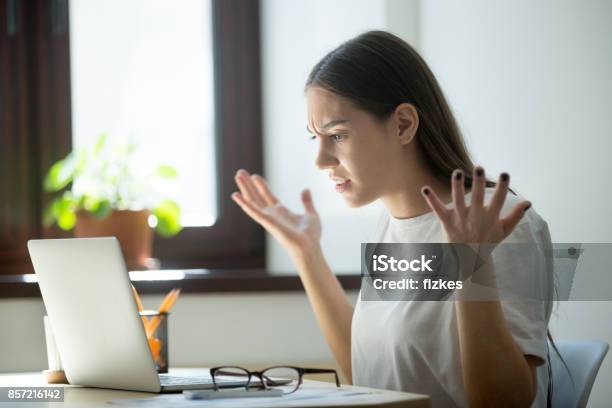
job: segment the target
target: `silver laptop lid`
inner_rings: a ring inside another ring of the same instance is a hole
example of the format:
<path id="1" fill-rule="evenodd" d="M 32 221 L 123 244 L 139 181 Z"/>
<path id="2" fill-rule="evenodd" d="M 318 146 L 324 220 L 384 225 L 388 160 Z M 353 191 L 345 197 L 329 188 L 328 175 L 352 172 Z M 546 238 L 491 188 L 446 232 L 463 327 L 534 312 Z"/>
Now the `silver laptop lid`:
<path id="1" fill-rule="evenodd" d="M 131 290 L 129 278 L 117 238 L 101 238 L 34 240 L 28 241 L 28 248 L 33 264 L 67 378 L 73 384 L 97 387 L 156 392 L 160 392 L 160 382 L 147 343 L 141 320 L 138 315 L 137 306 Z"/>

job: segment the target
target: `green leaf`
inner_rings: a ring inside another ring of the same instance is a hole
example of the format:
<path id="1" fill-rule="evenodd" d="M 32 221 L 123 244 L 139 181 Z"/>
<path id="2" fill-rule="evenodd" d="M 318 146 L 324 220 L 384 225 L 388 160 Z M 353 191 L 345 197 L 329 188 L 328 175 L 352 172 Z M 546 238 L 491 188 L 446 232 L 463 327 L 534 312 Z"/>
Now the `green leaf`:
<path id="1" fill-rule="evenodd" d="M 99 219 L 104 218 L 109 215 L 112 211 L 111 203 L 107 200 L 105 199 L 100 201 L 95 211 L 92 212 L 93 216 Z"/>
<path id="2" fill-rule="evenodd" d="M 74 212 L 75 211 L 67 210 L 63 212 L 59 215 L 58 222 L 58 226 L 62 229 L 67 231 L 73 229 L 76 222 L 76 216 Z"/>
<path id="3" fill-rule="evenodd" d="M 84 195 L 80 201 L 80 205 L 81 204 L 83 209 L 89 212 L 93 212 L 97 211 L 101 201 L 98 197 L 90 195 Z"/>
<path id="4" fill-rule="evenodd" d="M 168 237 L 178 234 L 182 229 L 180 222 L 180 209 L 177 203 L 171 200 L 163 200 L 153 209 L 153 213 L 157 220 L 156 230 L 161 236 Z"/>
<path id="5" fill-rule="evenodd" d="M 70 191 L 67 191 L 59 197 L 54 200 L 50 205 L 44 216 L 44 221 L 50 223 L 49 225 L 56 221 L 59 227 L 64 230 L 69 230 L 73 228 L 76 222 L 75 207 L 75 199 Z"/>
<path id="6" fill-rule="evenodd" d="M 59 177 L 59 173 L 60 173 L 64 164 L 63 160 L 59 160 L 51 166 L 45 178 L 44 183 L 44 190 L 48 192 L 53 192 L 57 191 L 61 189 L 60 184 L 58 181 Z"/>
<path id="7" fill-rule="evenodd" d="M 43 213 L 43 224 L 45 227 L 49 227 L 54 224 L 57 218 L 56 217 L 53 210 L 53 202 L 51 202 L 45 209 Z"/>
<path id="8" fill-rule="evenodd" d="M 80 195 L 79 197 L 75 197 L 74 202 L 74 206 L 75 210 L 84 209 L 85 209 L 85 202 L 89 196 L 85 195 Z"/>
<path id="9" fill-rule="evenodd" d="M 105 217 L 112 211 L 112 207 L 109 199 L 96 197 L 96 196 L 87 195 L 82 197 L 77 203 L 77 208 L 82 208 L 90 213 L 95 217 L 100 219 Z"/>
<path id="10" fill-rule="evenodd" d="M 161 165 L 156 168 L 156 169 L 154 173 L 156 176 L 164 178 L 175 178 L 177 177 L 177 173 L 176 169 L 172 166 L 168 165 Z"/>
<path id="11" fill-rule="evenodd" d="M 79 177 L 87 167 L 88 163 L 87 156 L 87 149 L 85 148 L 81 148 L 75 151 L 75 170 L 74 177 L 75 179 Z"/>
<path id="12" fill-rule="evenodd" d="M 106 144 L 106 142 L 108 138 L 108 132 L 104 132 L 99 135 L 98 139 L 97 139 L 93 149 L 93 155 L 96 156 L 100 153 Z"/>
<path id="13" fill-rule="evenodd" d="M 136 143 L 130 142 L 127 145 L 126 151 L 128 155 L 130 155 L 137 151 L 138 146 Z"/>
<path id="14" fill-rule="evenodd" d="M 76 166 L 76 162 L 74 154 L 70 153 L 67 157 L 54 163 L 49 170 L 44 181 L 44 189 L 48 192 L 56 192 L 62 189 L 72 182 L 75 174 Z"/>

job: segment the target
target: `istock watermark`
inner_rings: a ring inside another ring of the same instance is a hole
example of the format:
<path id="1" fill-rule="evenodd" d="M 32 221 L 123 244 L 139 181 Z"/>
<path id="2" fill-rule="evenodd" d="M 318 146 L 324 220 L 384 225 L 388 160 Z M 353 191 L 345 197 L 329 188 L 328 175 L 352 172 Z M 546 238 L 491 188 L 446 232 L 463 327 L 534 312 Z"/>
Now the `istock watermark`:
<path id="1" fill-rule="evenodd" d="M 365 301 L 401 301 L 426 300 L 430 301 L 463 300 L 486 300 L 559 301 L 612 300 L 612 243 L 505 243 L 497 244 L 399 243 L 363 243 L 361 251 L 361 272 L 362 278 L 361 299 Z"/>

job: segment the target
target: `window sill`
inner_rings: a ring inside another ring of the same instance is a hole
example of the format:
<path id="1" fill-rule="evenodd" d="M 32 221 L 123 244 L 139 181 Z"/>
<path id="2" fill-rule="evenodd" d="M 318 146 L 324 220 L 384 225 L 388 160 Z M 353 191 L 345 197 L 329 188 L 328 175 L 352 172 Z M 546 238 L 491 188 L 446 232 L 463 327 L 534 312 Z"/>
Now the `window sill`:
<path id="1" fill-rule="evenodd" d="M 165 270 L 138 272 L 130 272 L 130 278 L 140 294 L 164 294 L 175 288 L 180 288 L 183 293 L 215 293 L 248 292 L 273 292 L 304 291 L 299 276 L 292 274 L 272 274 L 262 269 L 230 269 L 226 270 L 189 269 L 185 270 Z M 0 275 L 0 298 L 39 297 L 41 296 L 37 280 L 34 274 L 24 275 Z M 361 278 L 359 274 L 340 274 L 338 279 L 345 290 L 358 290 L 361 285 Z"/>

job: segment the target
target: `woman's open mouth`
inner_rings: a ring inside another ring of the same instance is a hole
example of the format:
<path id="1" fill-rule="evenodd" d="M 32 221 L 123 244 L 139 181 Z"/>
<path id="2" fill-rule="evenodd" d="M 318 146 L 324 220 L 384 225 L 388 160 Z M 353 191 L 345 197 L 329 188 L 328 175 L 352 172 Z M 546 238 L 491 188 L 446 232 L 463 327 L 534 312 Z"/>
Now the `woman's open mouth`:
<path id="1" fill-rule="evenodd" d="M 336 191 L 340 193 L 344 192 L 349 186 L 351 181 L 349 180 L 347 180 L 341 183 L 337 183 L 335 186 Z"/>

